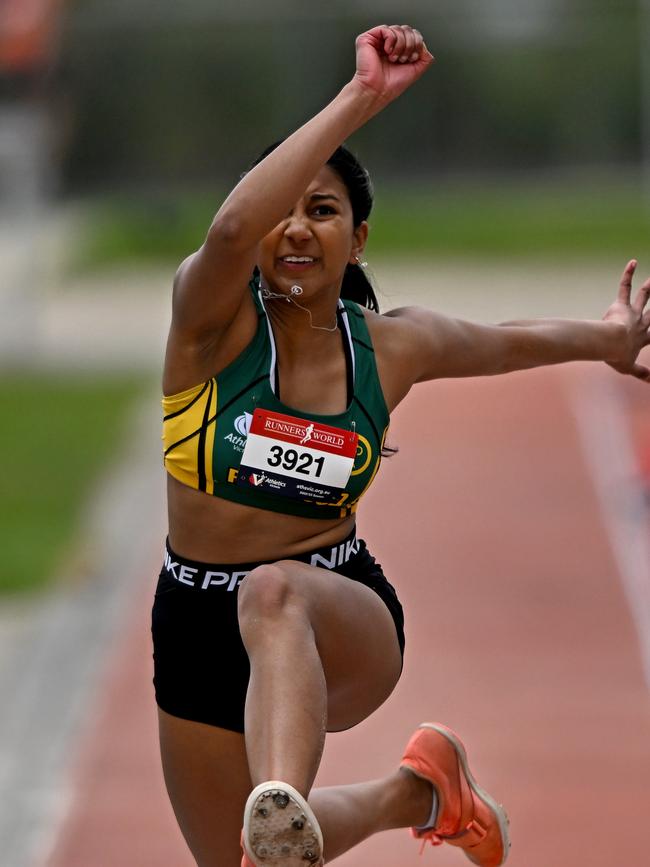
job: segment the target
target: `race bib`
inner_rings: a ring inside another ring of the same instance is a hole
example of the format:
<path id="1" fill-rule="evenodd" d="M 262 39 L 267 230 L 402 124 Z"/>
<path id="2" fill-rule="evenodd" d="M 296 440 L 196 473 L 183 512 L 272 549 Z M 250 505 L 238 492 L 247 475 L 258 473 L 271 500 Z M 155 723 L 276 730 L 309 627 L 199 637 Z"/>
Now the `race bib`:
<path id="1" fill-rule="evenodd" d="M 258 408 L 253 415 L 236 481 L 240 485 L 258 488 L 263 491 L 290 497 L 325 502 L 337 502 L 349 481 L 357 451 L 358 433 L 267 410 Z"/>

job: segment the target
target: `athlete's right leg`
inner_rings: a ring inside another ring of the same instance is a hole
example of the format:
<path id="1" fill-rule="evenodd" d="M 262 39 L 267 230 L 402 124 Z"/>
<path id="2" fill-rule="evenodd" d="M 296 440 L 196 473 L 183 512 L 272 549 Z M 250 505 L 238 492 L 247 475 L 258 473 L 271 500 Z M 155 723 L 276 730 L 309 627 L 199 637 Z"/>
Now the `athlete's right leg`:
<path id="1" fill-rule="evenodd" d="M 243 734 L 172 716 L 159 709 L 159 731 L 163 770 L 168 793 L 181 831 L 199 867 L 240 867 L 242 856 L 240 838 L 244 808 L 251 786 Z"/>

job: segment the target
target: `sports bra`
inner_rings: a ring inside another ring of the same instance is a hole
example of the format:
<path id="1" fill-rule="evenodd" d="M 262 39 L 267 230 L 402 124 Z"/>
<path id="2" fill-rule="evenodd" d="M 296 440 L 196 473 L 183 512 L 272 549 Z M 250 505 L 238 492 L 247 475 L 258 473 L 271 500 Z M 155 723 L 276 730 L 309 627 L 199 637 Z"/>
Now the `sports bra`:
<path id="1" fill-rule="evenodd" d="M 376 475 L 389 422 L 389 415 L 379 380 L 372 343 L 363 312 L 355 302 L 338 300 L 337 319 L 345 350 L 349 404 L 343 413 L 328 415 L 310 413 L 290 407 L 280 400 L 277 356 L 271 321 L 265 308 L 258 280 L 250 283 L 258 317 L 256 332 L 251 342 L 226 368 L 205 382 L 162 399 L 164 467 L 177 481 L 211 495 L 266 510 L 314 518 L 344 518 L 356 511 L 358 501 Z"/>

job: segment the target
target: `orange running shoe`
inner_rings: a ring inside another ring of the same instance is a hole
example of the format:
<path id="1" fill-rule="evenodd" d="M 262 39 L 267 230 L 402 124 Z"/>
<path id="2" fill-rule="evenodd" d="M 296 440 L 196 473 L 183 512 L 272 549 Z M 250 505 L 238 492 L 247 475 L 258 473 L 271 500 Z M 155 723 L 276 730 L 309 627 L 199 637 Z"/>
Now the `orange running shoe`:
<path id="1" fill-rule="evenodd" d="M 471 862 L 482 867 L 498 867 L 506 862 L 510 846 L 507 816 L 503 808 L 485 791 L 478 786 L 469 769 L 465 749 L 455 733 L 443 725 L 436 723 L 423 723 L 410 739 L 400 766 L 433 784 L 438 800 L 437 816 L 432 826 L 410 829 L 413 836 L 437 846 L 445 842 L 462 849 Z"/>
<path id="2" fill-rule="evenodd" d="M 241 843 L 244 854 L 241 867 L 322 867 L 323 838 L 318 822 L 308 803 L 299 792 L 287 783 L 279 781 L 268 781 L 257 786 L 250 794 L 244 812 L 244 824 Z"/>

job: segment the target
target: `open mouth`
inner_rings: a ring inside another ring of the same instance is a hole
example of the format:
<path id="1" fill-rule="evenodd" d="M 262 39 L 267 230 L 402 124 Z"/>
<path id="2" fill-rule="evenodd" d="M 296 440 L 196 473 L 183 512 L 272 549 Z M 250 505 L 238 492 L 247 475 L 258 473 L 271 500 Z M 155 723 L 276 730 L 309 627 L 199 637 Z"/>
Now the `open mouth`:
<path id="1" fill-rule="evenodd" d="M 290 255 L 288 256 L 281 257 L 277 260 L 280 265 L 292 271 L 308 269 L 315 265 L 318 260 L 315 257 Z"/>

